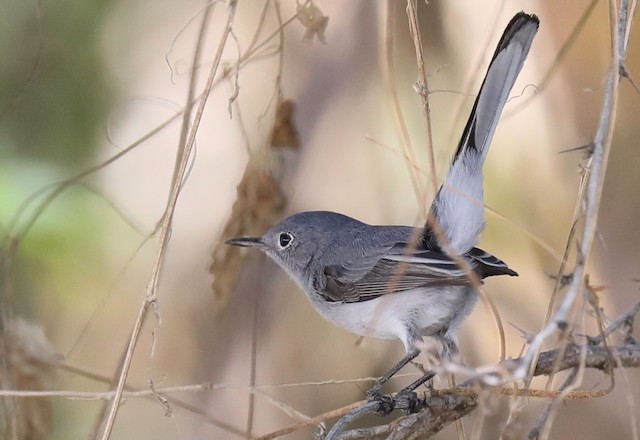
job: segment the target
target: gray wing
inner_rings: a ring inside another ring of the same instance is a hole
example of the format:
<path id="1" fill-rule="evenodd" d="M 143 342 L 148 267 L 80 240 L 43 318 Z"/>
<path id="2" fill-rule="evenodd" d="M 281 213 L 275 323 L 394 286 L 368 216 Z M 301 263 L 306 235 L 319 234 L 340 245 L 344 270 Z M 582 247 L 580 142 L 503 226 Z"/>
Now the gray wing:
<path id="1" fill-rule="evenodd" d="M 325 266 L 324 271 L 324 278 L 316 283 L 316 290 L 329 301 L 336 302 L 359 302 L 374 299 L 384 294 L 400 292 L 421 287 L 448 285 L 464 285 L 469 283 L 465 274 L 452 259 L 438 250 L 411 250 L 406 244 L 400 243 L 390 248 L 382 255 L 366 256 L 359 260 L 345 264 Z"/>
<path id="2" fill-rule="evenodd" d="M 359 261 L 347 264 L 326 266 L 324 270 L 324 278 L 316 283 L 316 289 L 327 301 L 352 303 L 365 301 L 377 298 L 385 294 L 401 292 L 417 288 L 444 286 L 460 286 L 471 285 L 469 278 L 456 262 L 439 250 L 425 249 L 413 250 L 407 245 L 403 243 L 394 246 L 381 256 L 364 257 Z M 465 257 L 470 263 L 480 278 L 496 275 L 518 275 L 501 260 L 477 248 L 473 248 Z"/>

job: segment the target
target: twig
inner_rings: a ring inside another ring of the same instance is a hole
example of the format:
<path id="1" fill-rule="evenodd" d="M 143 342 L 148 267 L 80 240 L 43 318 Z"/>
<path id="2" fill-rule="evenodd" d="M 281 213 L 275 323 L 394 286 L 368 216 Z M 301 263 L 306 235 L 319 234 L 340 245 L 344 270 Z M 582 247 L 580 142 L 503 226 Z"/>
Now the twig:
<path id="1" fill-rule="evenodd" d="M 548 403 L 543 411 L 539 415 L 535 425 L 528 434 L 527 439 L 530 440 L 539 440 L 542 431 L 548 429 L 549 424 L 547 422 L 552 414 L 553 410 L 557 408 L 558 404 L 562 400 L 558 399 L 552 399 Z M 578 373 L 578 368 L 574 368 L 567 377 L 561 386 L 559 390 L 562 391 L 575 381 Z"/>
<path id="2" fill-rule="evenodd" d="M 349 424 L 367 414 L 375 413 L 378 409 L 379 403 L 375 401 L 370 401 L 351 411 L 337 422 L 328 433 L 325 440 L 336 440 L 340 434 Z"/>
<path id="3" fill-rule="evenodd" d="M 29 71 L 21 85 L 14 91 L 14 95 L 9 99 L 5 98 L 6 104 L 0 111 L 0 121 L 4 121 L 7 115 L 12 114 L 24 98 L 29 87 L 34 83 L 34 79 L 39 71 L 43 60 L 44 45 L 45 39 L 44 35 L 47 28 L 43 23 L 45 20 L 45 5 L 39 2 L 33 2 L 34 10 L 34 15 L 36 20 L 35 31 L 37 42 L 37 46 L 33 62 L 30 67 Z"/>
<path id="4" fill-rule="evenodd" d="M 420 35 L 417 14 L 417 7 L 416 0 L 407 0 L 407 12 L 410 32 L 413 39 L 418 70 L 418 77 L 417 88 L 421 98 L 424 120 L 425 136 L 427 144 L 427 151 L 429 163 L 429 169 L 431 176 L 431 189 L 434 195 L 438 190 L 438 184 L 437 171 L 436 167 L 432 132 L 431 113 L 429 102 L 429 91 L 425 66 L 421 36 Z"/>
<path id="5" fill-rule="evenodd" d="M 171 401 L 172 405 L 186 410 L 201 417 L 209 423 L 236 436 L 244 438 L 244 432 L 227 423 L 208 414 L 199 406 L 194 405 L 172 396 Z M 110 384 L 112 379 L 100 373 L 65 363 L 56 365 L 61 369 L 70 373 L 102 383 Z M 186 391 L 208 390 L 214 387 L 209 383 L 203 384 L 175 387 L 168 387 L 155 390 L 163 394 L 168 394 Z M 155 393 L 148 388 L 144 389 L 137 389 L 127 384 L 122 397 L 127 399 L 139 397 L 155 399 Z M 111 400 L 115 392 L 109 390 L 102 400 Z M 72 400 L 73 397 L 66 397 Z M 102 396 L 96 396 L 95 398 L 99 398 Z"/>
<path id="6" fill-rule="evenodd" d="M 187 98 L 182 120 L 181 129 L 176 157 L 179 158 L 183 157 L 187 141 L 192 113 L 195 103 L 195 99 L 199 68 L 199 63 L 204 46 L 205 38 L 209 23 L 209 18 L 213 10 L 214 3 L 208 3 L 203 10 L 201 23 L 196 40 L 196 44 L 192 60 L 192 67 L 187 94 Z M 172 186 L 175 182 L 179 171 L 179 160 L 176 160 L 174 168 Z"/>
<path id="7" fill-rule="evenodd" d="M 584 225 L 580 240 L 576 262 L 570 287 L 564 299 L 551 320 L 532 340 L 525 356 L 530 360 L 529 366 L 523 364 L 523 368 L 531 368 L 543 342 L 558 330 L 566 332 L 568 325 L 567 318 L 578 296 L 582 292 L 586 273 L 586 264 L 590 254 L 595 234 L 604 179 L 606 171 L 616 113 L 620 72 L 620 60 L 624 58 L 622 51 L 626 53 L 626 47 L 619 46 L 619 35 L 621 31 L 615 1 L 609 1 L 610 9 L 612 57 L 598 127 L 594 142 L 593 154 L 590 160 L 590 172 L 585 193 L 584 208 Z M 526 372 L 522 370 L 517 373 L 522 377 L 526 377 Z"/>
<path id="8" fill-rule="evenodd" d="M 236 0 L 228 3 L 228 18 L 210 72 L 203 98 L 199 103 L 184 151 L 182 156 L 178 158 L 180 165 L 174 180 L 160 231 L 160 240 L 156 258 L 148 285 L 146 294 L 131 332 L 126 354 L 121 369 L 117 383 L 115 396 L 111 404 L 110 410 L 105 423 L 102 440 L 107 440 L 110 436 L 120 403 L 126 380 L 144 319 L 150 307 L 156 309 L 157 289 L 162 263 L 164 259 L 165 251 L 170 237 L 173 215 L 182 184 L 182 180 L 186 169 L 207 99 L 210 92 L 222 57 L 222 53 L 231 30 L 237 4 Z"/>
<path id="9" fill-rule="evenodd" d="M 605 372 L 615 367 L 631 368 L 632 367 L 640 367 L 640 345 L 636 344 L 629 344 L 614 347 L 610 347 L 615 358 L 610 357 L 607 348 L 602 346 L 586 346 L 586 350 L 585 367 L 598 369 Z M 564 355 L 558 365 L 558 371 L 560 371 L 580 365 L 580 360 L 581 352 L 585 347 L 583 346 L 571 343 L 566 346 Z M 555 349 L 541 353 L 534 371 L 534 376 L 544 375 L 548 375 L 554 372 L 554 367 L 553 362 L 556 362 L 559 349 Z M 614 359 L 619 356 L 619 360 Z"/>
<path id="10" fill-rule="evenodd" d="M 640 301 L 639 301 L 622 315 L 616 319 L 604 330 L 603 334 L 605 338 L 607 337 L 624 325 L 627 326 L 631 324 L 638 313 L 640 313 Z M 594 345 L 598 345 L 602 343 L 603 339 L 602 334 L 591 339 L 589 342 Z"/>
<path id="11" fill-rule="evenodd" d="M 249 384 L 254 389 L 256 382 L 257 358 L 257 353 L 259 330 L 258 323 L 260 315 L 261 302 L 261 297 L 259 294 L 254 302 L 252 311 L 251 330 L 251 336 L 249 357 L 250 361 Z M 251 439 L 252 435 L 254 418 L 255 404 L 255 394 L 250 392 L 247 413 L 246 437 Z M 257 285 L 256 288 L 260 288 Z"/>
<path id="12" fill-rule="evenodd" d="M 475 409 L 478 403 L 478 396 L 474 394 L 448 394 L 446 395 L 438 395 L 427 398 L 427 405 L 423 411 L 404 417 L 389 424 L 363 429 L 347 431 L 337 438 L 341 440 L 370 439 L 373 435 L 383 433 L 388 440 L 426 438 L 438 432 L 451 423 L 466 415 Z"/>
<path id="13" fill-rule="evenodd" d="M 395 82 L 395 70 L 393 60 L 393 36 L 394 18 L 393 13 L 395 4 L 393 0 L 387 0 L 386 17 L 384 36 L 385 53 L 383 74 L 384 74 L 388 92 L 391 100 L 393 112 L 400 135 L 402 151 L 403 156 L 407 158 L 406 163 L 413 188 L 424 218 L 426 218 L 426 208 L 424 188 L 416 157 L 400 102 Z"/>
<path id="14" fill-rule="evenodd" d="M 328 420 L 343 416 L 364 403 L 363 400 L 338 409 L 327 412 L 313 418 L 279 430 L 270 433 L 259 437 L 253 440 L 272 440 L 310 426 L 313 426 Z"/>

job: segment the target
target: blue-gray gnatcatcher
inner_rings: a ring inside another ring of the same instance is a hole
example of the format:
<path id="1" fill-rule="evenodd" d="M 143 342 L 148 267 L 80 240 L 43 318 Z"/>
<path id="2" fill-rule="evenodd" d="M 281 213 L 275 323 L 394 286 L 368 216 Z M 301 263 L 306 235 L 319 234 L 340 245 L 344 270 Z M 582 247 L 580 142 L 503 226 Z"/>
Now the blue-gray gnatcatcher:
<path id="1" fill-rule="evenodd" d="M 356 334 L 381 339 L 401 339 L 408 354 L 374 388 L 375 393 L 385 381 L 417 355 L 423 344 L 422 336 L 433 336 L 442 342 L 444 358 L 457 352 L 455 331 L 461 322 L 471 311 L 477 299 L 477 293 L 469 274 L 458 262 L 463 258 L 479 279 L 496 275 L 517 275 L 505 263 L 488 253 L 474 247 L 484 226 L 482 169 L 496 126 L 509 94 L 521 69 L 539 25 L 538 17 L 521 12 L 516 15 L 507 26 L 495 52 L 465 128 L 449 172 L 431 207 L 430 220 L 423 229 L 404 226 L 372 226 L 343 215 L 331 212 L 304 212 L 290 216 L 260 237 L 231 239 L 227 244 L 256 248 L 263 251 L 286 271 L 302 288 L 317 311 L 328 320 Z M 412 384 L 413 389 L 430 378 L 426 376 Z"/>

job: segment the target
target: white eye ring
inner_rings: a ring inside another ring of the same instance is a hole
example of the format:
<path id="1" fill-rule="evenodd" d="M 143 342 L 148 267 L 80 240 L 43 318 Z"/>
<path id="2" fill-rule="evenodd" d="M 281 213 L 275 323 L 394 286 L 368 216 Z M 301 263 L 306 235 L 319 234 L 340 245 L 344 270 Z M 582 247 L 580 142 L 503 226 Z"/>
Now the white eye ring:
<path id="1" fill-rule="evenodd" d="M 294 238 L 293 235 L 288 232 L 283 232 L 279 234 L 278 239 L 278 247 L 282 250 L 288 247 L 292 244 Z"/>

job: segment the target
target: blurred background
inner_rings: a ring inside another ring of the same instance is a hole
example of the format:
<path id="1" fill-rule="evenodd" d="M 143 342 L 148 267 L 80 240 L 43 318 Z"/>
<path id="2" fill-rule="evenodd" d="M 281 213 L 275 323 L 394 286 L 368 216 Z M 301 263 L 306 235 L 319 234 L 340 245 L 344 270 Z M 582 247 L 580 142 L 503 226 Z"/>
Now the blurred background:
<path id="1" fill-rule="evenodd" d="M 151 378 L 157 388 L 211 382 L 219 388 L 168 394 L 171 416 L 158 399 L 128 399 L 120 409 L 111 438 L 242 438 L 250 423 L 252 436 L 265 434 L 363 398 L 368 382 L 315 385 L 311 382 L 350 380 L 384 374 L 404 353 L 399 341 L 358 340 L 317 315 L 293 282 L 261 254 L 228 255 L 218 244 L 230 232 L 260 234 L 268 223 L 302 210 L 333 210 L 373 224 L 420 224 L 433 196 L 428 166 L 424 116 L 414 85 L 417 75 L 414 46 L 409 34 L 404 2 L 317 0 L 310 21 L 291 20 L 298 6 L 293 0 L 280 1 L 282 34 L 274 2 L 240 1 L 221 69 L 232 69 L 239 57 L 258 47 L 238 73 L 216 81 L 198 131 L 194 155 L 176 209 L 171 238 L 162 266 L 157 305 L 159 316 L 146 319 L 127 384 L 144 390 Z M 98 2 L 66 1 L 58 2 L 4 2 L 0 46 L 0 220 L 3 232 L 1 281 L 3 334 L 10 334 L 19 318 L 34 325 L 22 333 L 42 357 L 64 356 L 65 368 L 35 374 L 27 389 L 106 391 L 120 361 L 150 278 L 159 240 L 153 233 L 165 209 L 180 137 L 180 116 L 119 159 L 75 181 L 39 210 L 55 183 L 75 177 L 119 153 L 181 111 L 187 101 L 192 62 L 205 3 L 196 1 L 107 0 Z M 505 324 L 508 356 L 517 357 L 523 345 L 521 330 L 533 334 L 541 328 L 554 284 L 549 275 L 557 272 L 575 211 L 583 153 L 558 153 L 593 141 L 609 62 L 609 23 L 607 2 L 491 1 L 434 1 L 417 3 L 429 82 L 432 130 L 438 177 L 442 180 L 489 60 L 506 22 L 520 9 L 540 16 L 541 27 L 499 126 L 485 168 L 487 226 L 479 246 L 506 261 L 521 277 L 488 279 L 484 290 L 497 304 Z M 591 284 L 600 287 L 601 306 L 613 318 L 637 301 L 640 270 L 640 183 L 638 146 L 640 97 L 628 81 L 621 81 L 616 125 L 599 218 L 598 236 L 589 266 Z M 617 388 L 601 399 L 566 402 L 556 416 L 550 438 L 630 438 L 636 425 L 640 375 L 631 370 L 617 373 Z M 55 398 L 30 407 L 33 438 L 90 438 L 99 423 L 102 401 Z M 499 360 L 499 338 L 490 310 L 481 302 L 460 329 L 461 351 L 468 366 L 493 365 Z M 463 419 L 469 433 L 482 428 L 479 438 L 497 438 L 514 402 L 505 398 L 486 401 L 485 409 Z M 205 31 L 196 95 L 201 93 L 227 18 L 225 4 L 215 3 Z M 275 143 L 272 135 L 279 98 L 295 105 L 290 138 Z M 514 428 L 514 439 L 529 432 L 544 402 L 530 399 Z M 640 45 L 632 32 L 626 66 L 632 75 L 640 73 Z M 606 388 L 608 378 L 589 371 L 581 388 Z M 404 155 L 400 119 L 405 122 L 417 172 Z M 255 199 L 235 190 L 241 181 L 249 188 L 265 183 Z M 559 52 L 586 14 L 584 24 L 558 63 Z M 252 376 L 261 390 L 251 404 L 248 388 Z M 216 290 L 210 268 L 214 251 L 219 265 Z M 308 427 L 285 438 L 310 438 L 313 430 Z M 458 438 L 453 425 L 436 438 Z M 3 431 L 9 433 L 6 414 L 11 403 L 4 402 Z M 412 379 L 405 377 L 394 380 L 395 389 Z M 395 107 L 390 90 L 397 92 L 399 106 Z M 596 332 L 590 323 L 581 331 Z"/>

